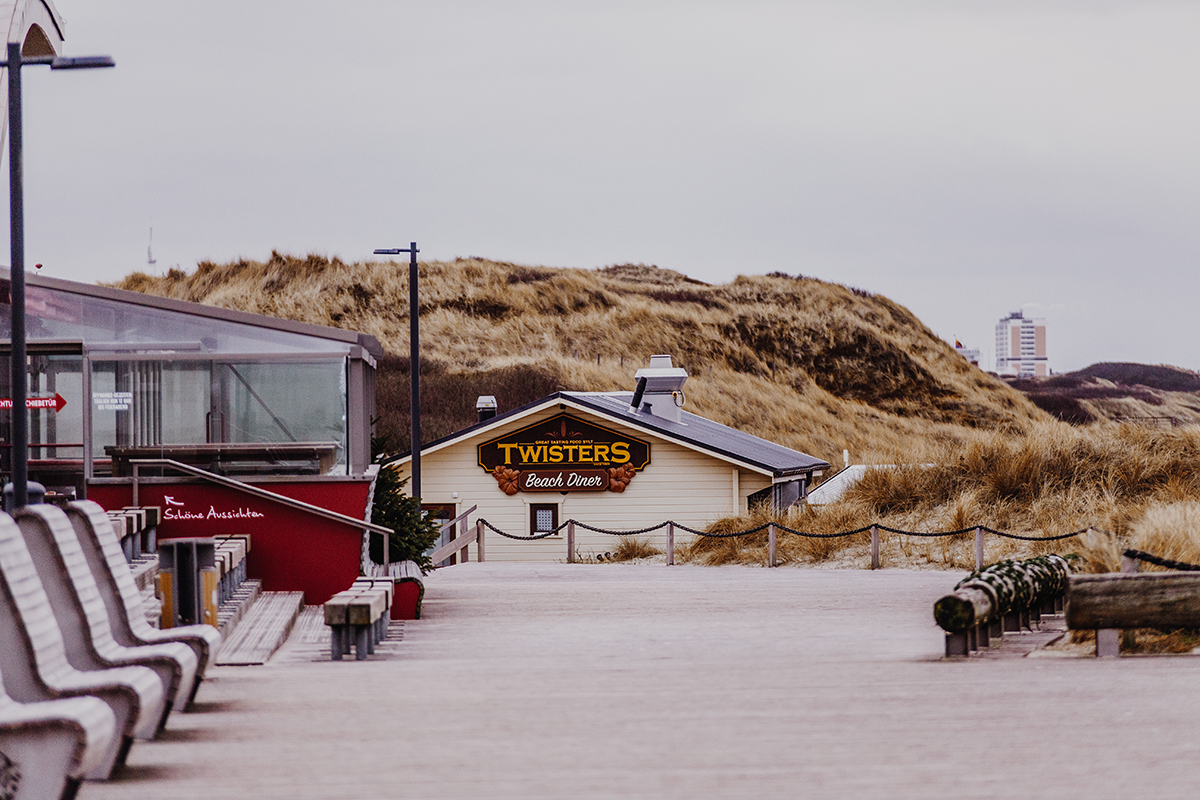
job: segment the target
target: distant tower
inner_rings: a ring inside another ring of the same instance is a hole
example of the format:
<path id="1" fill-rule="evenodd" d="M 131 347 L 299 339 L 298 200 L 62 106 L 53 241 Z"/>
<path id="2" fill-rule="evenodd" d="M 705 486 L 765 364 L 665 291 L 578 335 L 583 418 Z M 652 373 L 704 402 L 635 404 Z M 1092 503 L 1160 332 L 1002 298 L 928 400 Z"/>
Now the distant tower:
<path id="1" fill-rule="evenodd" d="M 1002 319 L 996 324 L 996 371 L 1001 374 L 1018 375 L 1022 377 L 1034 377 L 1048 375 L 1048 361 L 1046 353 L 1046 329 L 1045 320 L 1041 318 L 1031 319 L 1024 317 L 1023 312 L 1017 311 Z"/>

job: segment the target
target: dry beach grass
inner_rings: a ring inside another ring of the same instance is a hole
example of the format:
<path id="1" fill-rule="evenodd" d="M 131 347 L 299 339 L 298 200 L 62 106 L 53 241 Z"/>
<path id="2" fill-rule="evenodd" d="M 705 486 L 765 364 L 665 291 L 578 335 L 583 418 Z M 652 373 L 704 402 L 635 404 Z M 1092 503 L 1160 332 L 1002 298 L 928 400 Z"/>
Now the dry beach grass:
<path id="1" fill-rule="evenodd" d="M 970 365 L 903 307 L 879 295 L 812 278 L 782 274 L 742 276 L 725 285 L 708 285 L 671 271 L 643 265 L 622 265 L 590 270 L 536 267 L 471 257 L 420 265 L 424 426 L 427 440 L 447 434 L 472 421 L 477 394 L 496 394 L 503 411 L 560 388 L 597 391 L 630 390 L 632 373 L 653 353 L 670 353 L 688 370 L 687 409 L 839 464 L 843 447 L 860 463 L 910 465 L 899 469 L 873 471 L 839 504 L 791 510 L 777 520 L 793 528 L 825 534 L 880 523 L 904 530 L 949 530 L 981 525 L 1037 537 L 1092 527 L 1105 531 L 1054 543 L 1024 543 L 988 537 L 988 559 L 1052 551 L 1081 555 L 1081 568 L 1102 571 L 1116 568 L 1121 548 L 1130 546 L 1179 560 L 1200 563 L 1200 427 L 1150 428 L 1102 421 L 1078 427 L 1055 421 L 1012 387 Z M 129 275 L 120 288 L 363 331 L 375 335 L 392 354 L 407 353 L 407 271 L 392 263 L 349 263 L 314 255 L 295 257 L 274 253 L 266 262 L 202 263 L 192 274 L 172 269 L 166 276 Z M 967 568 L 974 562 L 970 536 L 925 540 L 884 534 L 884 563 Z M 407 358 L 393 354 L 382 359 L 379 378 L 380 431 L 407 450 Z M 866 560 L 867 535 L 821 541 L 780 535 L 781 563 L 861 564 Z M 680 557 L 707 563 L 764 562 L 766 533 L 746 537 L 702 540 L 680 550 Z M 713 530 L 745 529 L 765 521 L 764 510 L 743 518 L 720 521 Z"/>
<path id="2" fill-rule="evenodd" d="M 848 447 L 858 461 L 907 451 L 925 439 L 958 440 L 971 428 L 1023 430 L 1049 418 L 1017 391 L 968 364 L 903 307 L 886 298 L 817 279 L 782 275 L 738 277 L 729 284 L 710 286 L 674 272 L 637 264 L 590 270 L 531 267 L 474 258 L 420 265 L 424 406 L 433 409 L 458 404 L 471 415 L 475 397 L 455 392 L 459 379 L 487 374 L 502 385 L 513 374 L 536 372 L 562 388 L 598 391 L 632 390 L 632 373 L 654 353 L 669 353 L 692 374 L 687 386 L 688 410 L 833 461 Z M 191 274 L 176 269 L 159 278 L 136 272 L 117 285 L 121 288 L 361 331 L 377 336 L 391 354 L 407 353 L 407 272 L 389 263 L 349 263 L 312 255 L 302 258 L 274 254 L 266 262 L 203 263 Z M 380 405 L 383 424 L 407 450 L 406 394 L 399 379 L 392 406 Z M 536 397 L 494 391 L 504 411 Z M 408 360 L 398 356 L 389 366 L 402 379 Z M 435 425 L 430 436 L 452 432 Z M 392 379 L 381 373 L 381 389 Z"/>
<path id="3" fill-rule="evenodd" d="M 983 526 L 1040 538 L 1093 527 L 1100 530 L 1057 542 L 1026 542 L 988 536 L 987 560 L 1055 552 L 1081 556 L 1077 568 L 1095 572 L 1117 571 L 1122 550 L 1131 547 L 1180 561 L 1200 564 L 1200 476 L 1195 468 L 1200 454 L 1200 428 L 1154 429 L 1109 423 L 1081 428 L 1058 423 L 1039 423 L 1023 436 L 1002 432 L 969 432 L 962 441 L 931 443 L 910 453 L 907 467 L 869 471 L 841 502 L 824 506 L 799 508 L 774 516 L 762 508 L 745 518 L 722 520 L 713 532 L 746 529 L 771 519 L 792 528 L 825 535 L 878 523 L 902 530 L 941 531 Z M 891 563 L 936 564 L 963 569 L 973 566 L 973 535 L 920 540 L 884 533 L 884 548 L 893 551 Z M 851 556 L 866 558 L 867 533 L 841 539 L 809 539 L 780 534 L 779 560 L 813 563 Z M 702 539 L 689 546 L 684 556 L 710 563 L 763 563 L 766 533 L 732 539 Z"/>

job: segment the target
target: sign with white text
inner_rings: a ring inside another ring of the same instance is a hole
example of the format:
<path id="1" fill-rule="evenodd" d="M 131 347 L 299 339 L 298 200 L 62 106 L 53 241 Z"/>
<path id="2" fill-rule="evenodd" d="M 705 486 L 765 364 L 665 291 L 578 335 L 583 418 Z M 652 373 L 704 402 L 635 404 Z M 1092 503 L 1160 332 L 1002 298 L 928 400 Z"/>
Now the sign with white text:
<path id="1" fill-rule="evenodd" d="M 650 443 L 567 414 L 560 414 L 482 444 L 478 448 L 478 464 L 495 477 L 502 491 L 510 495 L 520 492 L 623 491 L 638 471 L 643 469 L 650 463 Z"/>
<path id="2" fill-rule="evenodd" d="M 51 409 L 58 413 L 66 406 L 67 402 L 60 394 L 56 393 L 53 397 L 30 397 L 26 398 L 26 409 Z M 0 398 L 0 410 L 11 410 L 13 406 L 12 398 Z"/>

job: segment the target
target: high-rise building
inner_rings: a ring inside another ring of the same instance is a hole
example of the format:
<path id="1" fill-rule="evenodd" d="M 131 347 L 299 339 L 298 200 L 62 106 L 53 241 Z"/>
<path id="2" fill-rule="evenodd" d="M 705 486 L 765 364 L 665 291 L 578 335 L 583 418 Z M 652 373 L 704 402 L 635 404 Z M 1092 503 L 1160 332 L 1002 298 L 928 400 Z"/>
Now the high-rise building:
<path id="1" fill-rule="evenodd" d="M 1018 375 L 1022 377 L 1046 376 L 1048 372 L 1048 360 L 1046 352 L 1046 322 L 1043 318 L 1028 319 L 1018 310 L 999 320 L 996 326 L 996 371 L 1001 374 Z"/>

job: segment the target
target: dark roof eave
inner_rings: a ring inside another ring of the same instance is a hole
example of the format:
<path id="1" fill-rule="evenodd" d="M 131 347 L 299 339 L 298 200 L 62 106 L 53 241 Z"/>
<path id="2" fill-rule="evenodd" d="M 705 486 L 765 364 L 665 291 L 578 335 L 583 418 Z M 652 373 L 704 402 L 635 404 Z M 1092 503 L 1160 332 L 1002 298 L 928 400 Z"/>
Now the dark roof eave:
<path id="1" fill-rule="evenodd" d="M 360 332 L 285 319 L 170 298 L 165 298 L 142 293 L 39 275 L 26 275 L 27 284 L 65 292 L 203 317 L 250 325 L 359 345 L 377 360 L 385 354 L 377 337 Z M 4 279 L 11 280 L 11 270 L 7 267 L 0 267 Z"/>
<path id="2" fill-rule="evenodd" d="M 423 445 L 422 452 L 460 438 L 467 438 L 476 432 L 501 423 L 536 408 L 566 400 L 597 413 L 656 435 L 683 441 L 701 450 L 754 467 L 772 475 L 773 479 L 806 475 L 830 468 L 830 464 L 814 458 L 812 463 L 793 467 L 778 468 L 746 456 L 703 442 L 690 439 L 676 432 L 645 425 L 642 421 L 613 415 L 612 411 L 599 404 L 587 402 L 587 395 L 560 391 L 508 411 Z M 388 463 L 411 459 L 412 451 L 411 450 L 395 455 Z"/>
<path id="3" fill-rule="evenodd" d="M 693 446 L 705 451 L 755 467 L 771 474 L 775 478 L 808 473 L 829 468 L 828 463 L 802 453 L 806 457 L 812 459 L 811 463 L 798 466 L 779 468 L 743 453 L 734 452 L 707 442 L 691 438 L 683 433 L 648 424 L 642 419 L 633 419 L 617 414 L 616 419 L 659 435 L 687 442 Z M 613 417 L 613 411 L 599 404 L 587 402 L 587 397 L 567 392 L 568 398 L 598 413 Z M 731 428 L 738 433 L 756 439 L 760 438 Z"/>

